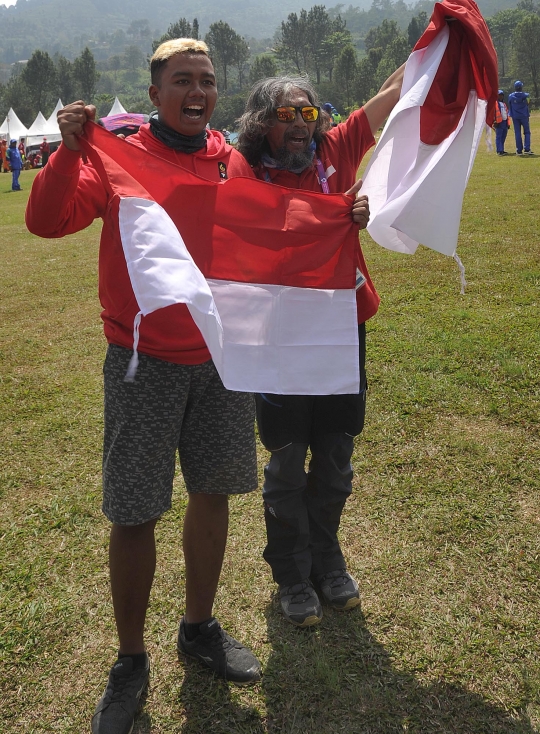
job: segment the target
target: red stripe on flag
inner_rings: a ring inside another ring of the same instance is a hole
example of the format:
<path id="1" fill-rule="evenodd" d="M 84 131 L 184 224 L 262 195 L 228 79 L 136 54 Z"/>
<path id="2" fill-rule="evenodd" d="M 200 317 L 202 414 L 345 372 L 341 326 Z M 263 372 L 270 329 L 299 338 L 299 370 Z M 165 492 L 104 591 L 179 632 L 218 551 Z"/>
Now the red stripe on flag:
<path id="1" fill-rule="evenodd" d="M 236 178 L 219 183 L 209 182 L 172 162 L 150 155 L 92 123 L 85 127 L 86 137 L 81 139 L 83 149 L 104 180 L 104 184 L 119 197 L 142 196 L 141 189 L 147 192 L 146 197 L 159 203 L 175 223 L 194 261 L 206 277 L 237 281 L 331 289 L 355 288 L 355 252 L 358 245 L 358 227 L 352 223 L 351 212 L 352 198 L 339 194 L 327 195 L 291 190 L 254 179 Z"/>

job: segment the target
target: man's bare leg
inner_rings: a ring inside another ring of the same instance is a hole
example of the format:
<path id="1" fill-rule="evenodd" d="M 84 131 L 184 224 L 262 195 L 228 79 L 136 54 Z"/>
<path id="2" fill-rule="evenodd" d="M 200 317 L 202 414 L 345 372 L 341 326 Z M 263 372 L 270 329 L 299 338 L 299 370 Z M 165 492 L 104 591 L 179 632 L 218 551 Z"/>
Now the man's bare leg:
<path id="1" fill-rule="evenodd" d="M 185 621 L 192 624 L 205 621 L 212 617 L 212 611 L 222 566 L 226 545 L 228 526 L 228 496 L 212 494 L 190 494 L 184 522 L 183 543 L 186 571 L 186 612 L 184 616 Z"/>
<path id="2" fill-rule="evenodd" d="M 156 564 L 156 553 L 154 531 L 157 518 L 141 525 L 129 526 L 112 525 L 110 537 L 109 554 L 111 589 L 115 616 L 120 646 L 119 650 L 121 654 L 139 654 L 145 651 L 143 635 L 146 615 Z"/>

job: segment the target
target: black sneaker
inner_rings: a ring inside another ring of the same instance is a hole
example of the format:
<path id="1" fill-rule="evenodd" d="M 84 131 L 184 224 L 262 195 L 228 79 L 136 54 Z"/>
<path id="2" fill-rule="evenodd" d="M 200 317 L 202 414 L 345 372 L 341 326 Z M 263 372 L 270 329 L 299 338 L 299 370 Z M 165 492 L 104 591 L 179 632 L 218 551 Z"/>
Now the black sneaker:
<path id="1" fill-rule="evenodd" d="M 326 603 L 333 608 L 339 610 L 348 610 L 357 606 L 361 603 L 358 584 L 352 576 L 344 569 L 338 569 L 325 574 L 317 579 L 317 584 Z"/>
<path id="2" fill-rule="evenodd" d="M 201 624 L 199 628 L 200 634 L 193 640 L 187 640 L 185 633 L 185 622 L 182 617 L 179 629 L 177 647 L 178 652 L 196 658 L 206 666 L 215 672 L 217 676 L 238 685 L 245 685 L 261 680 L 261 668 L 258 660 L 246 647 L 226 633 L 222 628 L 217 619 L 213 618 Z"/>
<path id="3" fill-rule="evenodd" d="M 533 151 L 531 150 L 525 150 L 524 153 L 528 155 L 534 155 Z"/>
<path id="4" fill-rule="evenodd" d="M 148 685 L 150 665 L 146 655 L 146 665 L 142 668 L 133 670 L 133 660 L 129 657 L 119 658 L 111 669 L 106 689 L 95 710 L 92 720 L 92 734 L 130 734 L 133 728 L 135 716 L 139 708 L 141 697 Z"/>
<path id="5" fill-rule="evenodd" d="M 301 627 L 311 626 L 317 624 L 321 621 L 323 614 L 321 605 L 317 594 L 310 581 L 307 579 L 297 584 L 289 586 L 280 586 L 279 591 L 281 605 L 285 618 L 294 625 Z"/>

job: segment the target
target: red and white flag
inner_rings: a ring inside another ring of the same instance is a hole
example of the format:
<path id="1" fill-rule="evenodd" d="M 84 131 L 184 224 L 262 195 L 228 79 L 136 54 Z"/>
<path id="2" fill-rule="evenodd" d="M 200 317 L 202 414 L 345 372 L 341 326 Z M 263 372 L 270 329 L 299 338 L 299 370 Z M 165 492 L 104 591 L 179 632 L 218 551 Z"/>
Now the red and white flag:
<path id="1" fill-rule="evenodd" d="M 134 353 L 142 318 L 157 309 L 177 303 L 185 303 L 204 338 L 225 386 L 233 390 L 287 394 L 338 394 L 358 392 L 359 382 L 358 345 L 355 288 L 355 252 L 358 245 L 358 230 L 351 219 L 351 199 L 342 195 L 325 195 L 291 190 L 249 178 L 235 178 L 218 183 L 207 181 L 166 160 L 151 156 L 93 124 L 88 124 L 81 144 L 111 196 L 111 210 L 116 217 L 131 282 L 140 310 L 134 326 Z"/>
<path id="2" fill-rule="evenodd" d="M 361 193 L 369 195 L 371 215 L 367 230 L 378 244 L 397 252 L 414 253 L 419 243 L 447 255 L 453 255 L 456 249 L 464 193 L 485 124 L 491 125 L 498 87 L 497 56 L 487 27 L 474 0 L 445 0 L 436 3 L 430 23 L 407 61 L 400 100 L 390 115 L 365 173 Z"/>

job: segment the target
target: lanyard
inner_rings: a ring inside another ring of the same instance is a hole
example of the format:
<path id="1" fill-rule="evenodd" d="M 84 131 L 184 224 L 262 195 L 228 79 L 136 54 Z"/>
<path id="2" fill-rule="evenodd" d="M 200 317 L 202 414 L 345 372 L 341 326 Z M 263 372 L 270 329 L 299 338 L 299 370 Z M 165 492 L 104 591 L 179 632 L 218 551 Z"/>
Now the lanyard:
<path id="1" fill-rule="evenodd" d="M 316 164 L 320 186 L 324 194 L 329 194 L 330 192 L 327 180 L 325 171 L 321 161 L 318 157 L 316 160 Z"/>

